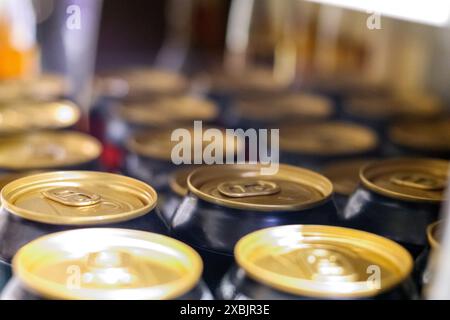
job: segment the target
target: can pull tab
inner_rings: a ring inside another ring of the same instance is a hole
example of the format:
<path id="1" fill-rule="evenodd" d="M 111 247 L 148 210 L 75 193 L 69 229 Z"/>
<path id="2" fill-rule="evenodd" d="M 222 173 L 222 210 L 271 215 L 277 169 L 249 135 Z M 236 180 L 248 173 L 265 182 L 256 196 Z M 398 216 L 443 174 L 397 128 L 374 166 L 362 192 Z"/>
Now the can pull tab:
<path id="1" fill-rule="evenodd" d="M 75 187 L 61 187 L 47 190 L 42 193 L 46 198 L 67 206 L 78 207 L 83 207 L 90 206 L 98 204 L 101 200 L 101 196 L 97 194 Z"/>
<path id="2" fill-rule="evenodd" d="M 254 181 L 243 180 L 239 181 L 226 182 L 222 183 L 218 186 L 218 191 L 223 195 L 234 198 L 238 198 L 258 196 L 270 195 L 278 193 L 281 189 L 275 182 L 269 181 L 260 180 Z"/>
<path id="3" fill-rule="evenodd" d="M 423 190 L 441 190 L 445 188 L 445 181 L 434 176 L 428 174 L 420 173 L 400 173 L 393 175 L 390 179 L 391 182 L 397 185 L 402 186 Z"/>

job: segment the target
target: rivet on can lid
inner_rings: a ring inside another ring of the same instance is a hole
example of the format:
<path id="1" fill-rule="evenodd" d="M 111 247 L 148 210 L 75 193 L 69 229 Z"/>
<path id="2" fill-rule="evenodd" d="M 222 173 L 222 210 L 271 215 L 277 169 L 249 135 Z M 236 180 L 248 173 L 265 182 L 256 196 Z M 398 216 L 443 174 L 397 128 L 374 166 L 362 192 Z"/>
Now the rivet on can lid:
<path id="1" fill-rule="evenodd" d="M 64 225 L 97 225 L 127 221 L 149 213 L 156 206 L 157 194 L 151 186 L 137 180 L 123 176 L 109 173 L 81 171 L 64 171 L 62 172 L 51 172 L 29 176 L 14 181 L 5 186 L 1 192 L 2 203 L 5 209 L 12 214 L 28 220 L 49 224 Z"/>
<path id="2" fill-rule="evenodd" d="M 412 257 L 403 247 L 388 239 L 367 232 L 339 227 L 311 225 L 291 225 L 265 229 L 254 232 L 241 239 L 235 247 L 235 255 L 238 265 L 245 271 L 248 276 L 261 283 L 277 290 L 302 297 L 329 298 L 358 298 L 373 297 L 390 290 L 401 284 L 411 273 L 413 265 Z M 370 277 L 376 272 L 379 278 Z"/>
<path id="3" fill-rule="evenodd" d="M 27 289 L 45 298 L 54 299 L 93 299 L 97 300 L 114 299 L 131 299 L 135 300 L 156 299 L 172 299 L 181 297 L 197 285 L 200 280 L 203 266 L 200 256 L 190 247 L 174 239 L 161 235 L 134 230 L 99 228 L 73 230 L 51 234 L 37 239 L 27 244 L 18 251 L 13 260 L 13 273 Z"/>

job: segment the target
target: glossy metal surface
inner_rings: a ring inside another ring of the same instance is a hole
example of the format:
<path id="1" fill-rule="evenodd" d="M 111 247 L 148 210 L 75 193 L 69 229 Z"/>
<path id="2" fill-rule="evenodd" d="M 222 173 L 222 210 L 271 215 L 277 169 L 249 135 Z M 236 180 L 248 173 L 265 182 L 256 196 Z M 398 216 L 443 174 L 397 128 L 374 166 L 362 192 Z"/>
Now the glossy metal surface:
<path id="1" fill-rule="evenodd" d="M 99 158 L 102 150 L 101 144 L 94 138 L 88 135 L 76 132 L 67 131 L 61 132 L 44 131 L 34 133 L 4 137 L 0 138 L 0 168 L 4 171 L 8 171 L 50 169 L 80 167 L 89 166 Z"/>
<path id="2" fill-rule="evenodd" d="M 249 234 L 239 241 L 235 248 L 235 257 L 240 270 L 232 272 L 221 288 L 226 298 L 231 293 L 226 291 L 227 285 L 233 277 L 245 282 L 245 278 L 253 279 L 253 286 L 259 286 L 263 288 L 259 293 L 264 292 L 268 293 L 267 299 L 275 299 L 277 295 L 270 295 L 269 291 L 278 292 L 278 298 L 284 297 L 299 298 L 352 298 L 360 299 L 376 297 L 392 291 L 397 288 L 408 279 L 412 270 L 412 259 L 408 252 L 393 241 L 371 234 L 353 229 L 325 226 L 311 226 L 294 225 L 265 229 Z M 376 267 L 379 272 L 379 278 L 376 286 L 372 280 L 369 270 Z M 228 288 L 233 291 L 232 287 Z"/>
<path id="3" fill-rule="evenodd" d="M 13 270 L 15 278 L 25 289 L 43 298 L 52 299 L 174 299 L 183 297 L 199 284 L 202 271 L 202 262 L 199 255 L 192 249 L 183 243 L 161 235 L 138 231 L 121 229 L 81 229 L 48 235 L 35 240 L 23 247 L 13 259 Z M 68 273 L 73 276 L 68 278 Z"/>

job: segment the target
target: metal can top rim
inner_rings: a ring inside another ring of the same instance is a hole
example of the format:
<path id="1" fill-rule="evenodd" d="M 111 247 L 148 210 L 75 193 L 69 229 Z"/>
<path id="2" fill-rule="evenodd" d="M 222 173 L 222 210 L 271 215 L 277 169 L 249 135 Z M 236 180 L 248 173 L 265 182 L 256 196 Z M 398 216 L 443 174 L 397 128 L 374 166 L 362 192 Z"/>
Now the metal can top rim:
<path id="1" fill-rule="evenodd" d="M 277 173 L 272 175 L 263 175 L 259 172 L 266 166 L 259 164 L 236 164 L 234 165 L 214 165 L 204 166 L 193 171 L 188 177 L 187 182 L 189 191 L 201 199 L 211 203 L 230 208 L 244 210 L 248 210 L 264 212 L 283 211 L 295 211 L 308 209 L 319 205 L 327 201 L 331 198 L 333 191 L 332 183 L 325 177 L 313 171 L 303 168 L 282 164 L 279 165 L 279 169 Z M 292 198 L 292 190 L 282 199 L 275 203 L 272 201 L 257 201 L 259 200 L 282 193 L 284 188 L 280 183 L 291 183 L 290 190 L 293 184 L 302 189 L 307 189 L 307 194 L 302 199 L 300 194 L 301 190 L 293 193 L 299 198 Z M 228 184 L 236 184 L 238 189 L 244 188 L 239 184 L 246 184 L 250 179 L 253 184 L 258 184 L 253 193 L 246 188 L 239 194 L 232 195 L 220 190 L 221 185 Z M 212 184 L 207 188 L 213 188 L 211 192 L 203 189 L 210 183 Z"/>
<path id="2" fill-rule="evenodd" d="M 140 96 L 144 95 L 161 96 L 177 94 L 185 92 L 188 88 L 189 84 L 185 76 L 179 73 L 162 68 L 156 68 L 141 66 L 142 67 L 136 66 L 120 70 L 116 70 L 109 74 L 126 82 L 129 90 L 128 95 L 132 97 Z"/>
<path id="3" fill-rule="evenodd" d="M 305 120 L 317 120 L 329 118 L 334 112 L 332 103 L 329 98 L 321 95 L 309 93 L 289 93 L 291 94 L 278 95 L 271 97 L 254 97 L 238 99 L 235 108 L 237 114 L 242 118 L 252 120 L 264 120 L 273 121 L 282 119 L 291 120 L 292 117 Z"/>
<path id="4" fill-rule="evenodd" d="M 375 160 L 376 159 L 362 158 L 357 158 L 359 159 L 342 160 L 332 163 L 324 167 L 321 172 L 325 176 L 333 183 L 334 191 L 335 193 L 347 196 L 350 196 L 356 189 L 360 181 L 359 173 L 361 167 Z"/>
<path id="5" fill-rule="evenodd" d="M 127 122 L 136 125 L 149 126 L 168 125 L 173 126 L 174 123 L 189 124 L 195 120 L 210 121 L 216 118 L 219 112 L 217 107 L 212 101 L 194 96 L 182 95 L 181 96 L 158 98 L 151 101 L 126 103 L 119 105 L 118 110 L 119 116 Z"/>
<path id="6" fill-rule="evenodd" d="M 14 181 L 6 185 L 1 191 L 1 201 L 3 208 L 13 215 L 29 220 L 46 224 L 65 225 L 99 225 L 127 221 L 147 214 L 155 208 L 157 201 L 157 193 L 152 187 L 145 183 L 135 179 L 111 173 L 86 171 L 56 171 L 27 176 Z"/>
<path id="7" fill-rule="evenodd" d="M 176 193 L 178 195 L 182 197 L 186 196 L 187 195 L 189 191 L 187 183 L 187 179 L 191 172 L 195 170 L 196 169 L 191 166 L 190 166 L 186 168 L 185 167 L 177 169 L 176 171 L 171 174 L 169 181 L 169 185 L 172 191 Z"/>
<path id="8" fill-rule="evenodd" d="M 55 299 L 98 299 L 137 299 L 141 300 L 154 299 L 171 299 L 180 297 L 195 287 L 200 280 L 203 268 L 203 263 L 197 252 L 187 245 L 179 241 L 163 235 L 134 230 L 103 228 L 90 228 L 65 231 L 47 235 L 32 241 L 20 249 L 13 259 L 12 263 L 14 275 L 28 288 L 46 298 Z M 118 279 L 112 285 L 102 278 L 108 270 L 113 271 Z M 78 283 L 74 283 L 70 287 L 68 279 L 75 271 L 79 276 Z M 118 270 L 130 277 L 118 277 Z M 71 267 L 72 273 L 67 273 Z M 91 282 L 86 284 L 90 278 Z"/>
<path id="9" fill-rule="evenodd" d="M 0 119 L 4 119 L 0 123 L 0 134 L 14 134 L 36 129 L 59 129 L 68 128 L 74 125 L 80 119 L 81 113 L 78 107 L 72 102 L 67 100 L 51 101 L 29 101 L 25 100 L 8 104 L 0 107 Z"/>
<path id="10" fill-rule="evenodd" d="M 430 245 L 433 249 L 438 249 L 440 246 L 440 241 L 439 236 L 438 234 L 443 223 L 443 220 L 439 220 L 431 224 L 427 227 L 427 235 L 428 241 Z"/>
<path id="11" fill-rule="evenodd" d="M 395 158 L 372 162 L 361 168 L 359 174 L 362 185 L 372 191 L 391 198 L 408 201 L 418 202 L 439 203 L 444 200 L 444 191 L 448 178 L 449 162 L 445 160 L 428 158 Z"/>
<path id="12" fill-rule="evenodd" d="M 371 129 L 367 127 L 348 122 L 340 121 L 321 122 L 314 123 L 303 123 L 299 125 L 280 124 L 280 150 L 294 153 L 321 156 L 338 156 L 343 155 L 356 154 L 373 151 L 377 146 L 378 142 L 378 138 L 375 132 Z"/>
<path id="13" fill-rule="evenodd" d="M 173 148 L 183 142 L 183 140 L 172 141 L 172 136 L 176 129 L 181 134 L 175 138 L 179 139 L 183 133 L 178 130 L 187 130 L 186 134 L 191 137 L 194 137 L 190 140 L 191 154 L 190 158 L 193 162 L 195 156 L 193 152 L 196 133 L 194 126 L 191 125 L 185 126 L 174 126 L 164 127 L 156 129 L 156 128 L 141 130 L 134 133 L 127 139 L 126 146 L 127 150 L 135 153 L 140 156 L 152 158 L 168 162 L 172 160 L 172 154 Z M 233 156 L 244 151 L 245 143 L 234 136 L 229 136 L 224 128 L 202 125 L 202 129 L 198 133 L 201 135 L 208 130 L 219 130 L 224 140 L 223 147 L 223 151 L 224 159 L 231 152 Z M 202 151 L 210 142 L 202 140 L 200 136 Z M 230 144 L 233 148 L 231 151 Z"/>
<path id="14" fill-rule="evenodd" d="M 389 130 L 389 137 L 392 142 L 397 145 L 421 151 L 429 152 L 450 151 L 450 136 L 448 140 L 445 136 L 450 134 L 450 119 L 439 119 L 432 121 L 428 120 L 414 121 L 404 121 L 393 124 Z"/>
<path id="15" fill-rule="evenodd" d="M 40 132 L 27 133 L 9 136 L 0 137 L 0 145 L 4 146 L 0 150 L 0 168 L 8 170 L 34 170 L 67 167 L 81 165 L 91 162 L 99 158 L 102 151 L 102 145 L 97 139 L 87 134 L 75 131 L 64 131 L 60 132 L 50 131 L 38 131 Z M 11 153 L 13 149 L 23 154 L 21 155 Z M 12 148 L 14 145 L 16 149 Z"/>
<path id="16" fill-rule="evenodd" d="M 234 251 L 237 263 L 249 276 L 259 282 L 281 291 L 296 295 L 320 298 L 360 298 L 376 296 L 397 286 L 409 276 L 413 267 L 413 260 L 410 254 L 402 247 L 393 241 L 364 231 L 339 227 L 314 225 L 289 225 L 260 230 L 244 236 L 237 244 Z M 304 262 L 309 263 L 313 266 L 317 261 L 325 265 L 324 271 L 319 268 L 308 273 L 298 274 L 294 272 L 299 266 L 300 260 L 287 260 L 286 254 L 294 253 L 300 259 L 302 254 L 306 254 Z M 380 286 L 375 286 L 368 281 L 371 274 L 365 268 L 355 269 L 358 265 L 377 265 L 382 270 L 381 275 L 386 277 L 380 279 Z M 343 276 L 337 285 L 333 280 L 341 273 L 326 273 L 331 269 L 342 272 Z M 339 257 L 339 249 L 352 254 Z M 325 262 L 330 263 L 326 269 Z M 269 258 L 273 260 L 263 260 Z"/>

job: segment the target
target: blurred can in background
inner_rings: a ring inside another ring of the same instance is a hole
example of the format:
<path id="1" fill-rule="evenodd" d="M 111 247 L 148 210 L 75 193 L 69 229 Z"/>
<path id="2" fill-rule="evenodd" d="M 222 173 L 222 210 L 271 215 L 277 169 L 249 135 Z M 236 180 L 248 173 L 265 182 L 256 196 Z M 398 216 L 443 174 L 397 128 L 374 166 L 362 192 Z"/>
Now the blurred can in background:
<path id="1" fill-rule="evenodd" d="M 265 97 L 272 98 L 288 92 L 289 85 L 276 79 L 272 69 L 261 67 L 251 67 L 237 72 L 233 72 L 225 70 L 216 70 L 196 76 L 193 82 L 193 89 L 203 94 L 212 100 L 219 106 L 221 125 L 228 127 L 234 127 L 237 125 L 235 116 L 230 110 L 238 98 L 253 98 L 264 99 Z"/>
<path id="2" fill-rule="evenodd" d="M 69 83 L 62 75 L 47 73 L 45 74 L 41 74 L 33 77 L 21 78 L 12 78 L 4 80 L 0 80 L 0 105 L 18 102 L 30 101 L 41 102 L 55 101 L 67 97 L 67 94 L 70 89 Z"/>
<path id="3" fill-rule="evenodd" d="M 230 108 L 230 112 L 234 120 L 231 121 L 234 127 L 245 128 L 254 128 L 256 129 L 272 127 L 274 123 L 287 121 L 292 122 L 325 120 L 330 118 L 335 114 L 334 106 L 330 100 L 323 96 L 306 93 L 289 93 L 281 95 L 277 95 L 269 97 L 237 98 L 235 104 Z"/>
<path id="4" fill-rule="evenodd" d="M 261 165 L 217 165 L 201 167 L 190 174 L 187 181 L 189 192 L 174 214 L 171 221 L 171 231 L 173 236 L 191 245 L 199 251 L 205 262 L 205 280 L 212 289 L 216 287 L 221 277 L 233 261 L 233 248 L 237 241 L 246 234 L 265 227 L 298 223 L 312 224 L 316 223 L 331 224 L 336 220 L 336 209 L 332 201 L 332 185 L 329 180 L 317 173 L 301 168 L 281 164 L 277 174 L 271 175 L 261 175 Z"/>
<path id="5" fill-rule="evenodd" d="M 210 129 L 214 130 L 218 136 L 222 135 L 222 146 L 223 159 L 225 160 L 228 154 L 233 160 L 237 154 L 243 152 L 243 145 L 239 140 L 227 135 L 225 129 L 203 126 L 197 131 L 193 125 L 183 127 L 168 127 L 156 129 L 151 129 L 138 132 L 131 136 L 127 143 L 127 154 L 125 164 L 124 172 L 129 175 L 150 183 L 159 191 L 169 190 L 169 177 L 179 166 L 172 161 L 172 152 L 176 146 L 185 141 L 172 141 L 172 135 L 175 130 L 184 130 L 189 136 L 186 142 L 190 148 L 186 152 L 190 160 L 190 164 L 194 164 L 195 156 L 194 150 L 196 145 L 202 148 L 197 155 L 202 156 L 204 148 L 210 144 L 202 139 L 203 133 Z M 200 143 L 196 144 L 197 139 L 200 138 Z M 203 158 L 201 157 L 201 163 L 203 163 Z"/>
<path id="6" fill-rule="evenodd" d="M 25 177 L 14 181 L 5 186 L 1 191 L 2 207 L 0 213 L 0 259 L 8 263 L 20 247 L 32 240 L 43 235 L 64 230 L 86 227 L 120 227 L 162 233 L 168 233 L 156 209 L 157 195 L 154 189 L 150 186 L 137 180 L 123 176 L 107 173 L 84 171 L 60 171 L 39 174 Z"/>
<path id="7" fill-rule="evenodd" d="M 345 299 L 363 300 L 370 299 L 392 300 L 415 299 L 417 295 L 411 276 L 413 261 L 409 253 L 399 245 L 394 242 L 376 235 L 361 231 L 337 227 L 313 225 L 308 226 L 298 225 L 290 225 L 259 230 L 244 237 L 236 244 L 235 253 L 237 266 L 231 269 L 223 279 L 219 290 L 221 298 L 229 300 L 284 300 Z"/>
<path id="8" fill-rule="evenodd" d="M 170 175 L 169 182 L 169 189 L 165 191 L 158 193 L 159 197 L 158 198 L 161 205 L 161 214 L 169 226 L 173 216 L 176 210 L 184 198 L 188 193 L 187 179 L 190 173 L 195 170 L 195 166 L 185 166 L 177 169 Z"/>
<path id="9" fill-rule="evenodd" d="M 179 96 L 175 97 L 169 97 L 144 101 L 145 102 L 126 102 L 118 106 L 115 113 L 108 122 L 107 129 L 107 141 L 115 144 L 119 146 L 123 146 L 131 134 L 139 130 L 155 128 L 161 128 L 191 125 L 195 121 L 202 121 L 206 123 L 212 123 L 216 119 L 218 112 L 217 108 L 212 102 L 199 97 L 189 96 Z"/>
<path id="10" fill-rule="evenodd" d="M 332 163 L 323 168 L 322 173 L 325 176 L 333 183 L 334 199 L 336 206 L 341 213 L 344 209 L 350 196 L 357 188 L 360 182 L 359 173 L 361 168 L 375 160 L 371 159 L 354 159 L 350 160 L 343 160 Z"/>
<path id="11" fill-rule="evenodd" d="M 387 96 L 351 97 L 346 100 L 343 108 L 344 118 L 370 127 L 376 131 L 380 136 L 385 137 L 389 126 L 392 122 L 403 119 L 422 119 L 426 118 L 431 119 L 440 115 L 443 110 L 441 103 L 437 98 L 425 95 L 403 96 Z"/>
<path id="12" fill-rule="evenodd" d="M 3 188 L 3 187 L 13 181 L 26 176 L 38 173 L 38 170 L 33 172 L 16 173 L 0 174 L 0 192 Z M 3 287 L 11 276 L 11 267 L 9 263 L 0 259 L 0 292 L 3 288 Z M 0 199 L 0 207 L 1 205 L 1 197 Z"/>
<path id="13" fill-rule="evenodd" d="M 360 172 L 360 185 L 350 198 L 344 211 L 341 215 L 343 222 L 357 228 L 381 235 L 396 241 L 408 248 L 415 258 L 422 251 L 427 242 L 426 235 L 427 226 L 438 219 L 440 207 L 444 197 L 444 191 L 448 178 L 449 162 L 442 160 L 422 158 L 398 158 L 373 162 L 362 168 Z"/>
<path id="14" fill-rule="evenodd" d="M 450 159 L 450 119 L 444 119 L 423 121 L 405 121 L 394 124 L 390 127 L 389 136 L 391 150 L 389 150 L 391 154 L 399 156 L 420 156 L 433 157 L 445 159 Z"/>
<path id="15" fill-rule="evenodd" d="M 36 132 L 0 137 L 0 173 L 39 170 L 57 169 L 66 170 L 94 170 L 99 168 L 99 159 L 102 149 L 102 147 L 98 140 L 88 135 L 73 131 L 40 131 Z"/>
<path id="16" fill-rule="evenodd" d="M 188 80 L 182 75 L 172 71 L 144 66 L 136 66 L 123 69 L 106 72 L 98 76 L 96 83 L 96 97 L 94 105 L 90 113 L 90 125 L 95 136 L 102 141 L 105 147 L 103 159 L 105 166 L 111 170 L 117 170 L 122 163 L 123 159 L 123 152 L 122 147 L 126 139 L 122 121 L 117 114 L 117 108 L 124 103 L 140 103 L 144 105 L 158 99 L 179 96 L 187 93 L 189 85 Z"/>
<path id="17" fill-rule="evenodd" d="M 2 300 L 41 300 L 46 299 L 69 300 L 139 300 L 186 299 L 191 300 L 210 299 L 212 295 L 201 281 L 202 261 L 198 254 L 190 247 L 174 239 L 157 234 L 133 230 L 104 228 L 106 229 L 82 229 L 55 233 L 37 239 L 24 246 L 15 256 L 13 262 L 14 277 L 10 281 L 1 296 Z"/>
<path id="18" fill-rule="evenodd" d="M 424 250 L 420 254 L 415 261 L 414 276 L 418 288 L 422 289 L 429 284 L 432 278 L 432 262 L 431 264 L 432 257 L 431 253 L 439 250 L 442 235 L 441 228 L 443 224 L 442 220 L 434 222 L 427 227 L 427 244 Z"/>
<path id="19" fill-rule="evenodd" d="M 0 104 L 0 136 L 8 135 L 32 131 L 36 130 L 65 129 L 73 127 L 80 120 L 80 110 L 76 105 L 69 101 L 56 101 L 46 102 L 28 101 L 17 101 L 6 104 Z"/>
<path id="20" fill-rule="evenodd" d="M 368 128 L 347 122 L 333 121 L 331 122 L 307 123 L 287 124 L 280 125 L 280 161 L 282 162 L 305 167 L 316 170 L 320 170 L 324 165 L 335 162 L 339 160 L 376 156 L 378 153 L 378 138 L 374 131 Z"/>

